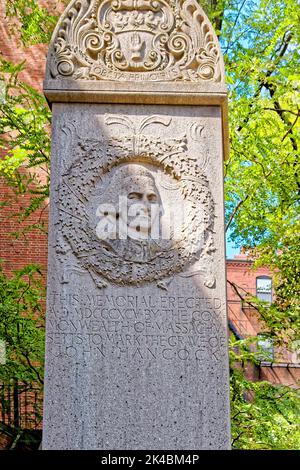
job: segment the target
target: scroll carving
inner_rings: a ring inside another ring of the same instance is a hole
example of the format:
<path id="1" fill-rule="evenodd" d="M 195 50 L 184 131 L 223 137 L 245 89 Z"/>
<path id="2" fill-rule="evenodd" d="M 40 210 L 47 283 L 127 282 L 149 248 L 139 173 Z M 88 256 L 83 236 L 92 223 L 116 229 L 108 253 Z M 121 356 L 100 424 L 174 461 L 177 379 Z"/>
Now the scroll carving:
<path id="1" fill-rule="evenodd" d="M 73 0 L 63 15 L 56 29 L 50 50 L 50 74 L 52 78 L 71 78 L 77 80 L 149 81 L 200 81 L 224 82 L 224 68 L 217 38 L 209 21 L 196 0 Z"/>

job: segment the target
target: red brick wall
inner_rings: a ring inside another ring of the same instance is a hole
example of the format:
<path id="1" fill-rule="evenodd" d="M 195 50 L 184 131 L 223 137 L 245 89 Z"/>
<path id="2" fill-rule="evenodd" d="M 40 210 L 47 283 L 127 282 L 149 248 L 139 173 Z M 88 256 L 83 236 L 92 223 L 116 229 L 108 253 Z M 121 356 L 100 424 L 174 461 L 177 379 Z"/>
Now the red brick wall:
<path id="1" fill-rule="evenodd" d="M 241 299 L 228 281 L 227 286 L 228 312 L 229 318 L 233 325 L 242 336 L 255 335 L 263 330 L 264 326 L 260 321 L 255 309 L 247 308 L 242 309 Z M 254 271 L 252 262 L 247 260 L 246 256 L 240 255 L 231 260 L 227 260 L 227 279 L 233 284 L 238 287 L 239 292 L 243 295 L 247 293 L 254 295 L 256 294 L 256 278 L 259 276 L 271 276 L 270 271 L 266 268 L 262 267 Z"/>
<path id="2" fill-rule="evenodd" d="M 35 229 L 27 233 L 22 233 L 26 226 L 42 221 L 47 224 L 48 211 L 47 207 L 44 212 L 39 211 L 34 214 L 24 223 L 19 223 L 17 214 L 24 210 L 30 204 L 30 198 L 28 194 L 15 198 L 12 191 L 6 185 L 4 180 L 0 180 L 0 201 L 9 201 L 8 205 L 0 209 L 0 258 L 3 262 L 3 266 L 6 272 L 10 272 L 23 267 L 28 264 L 35 263 L 45 268 L 47 264 L 47 236 L 41 230 Z M 20 234 L 18 239 L 14 234 L 16 232 Z"/>
<path id="3" fill-rule="evenodd" d="M 15 200 L 13 193 L 7 186 L 4 180 L 0 180 L 0 203 L 9 198 L 9 204 L 4 208 L 0 208 L 0 259 L 4 260 L 4 267 L 6 271 L 18 269 L 29 263 L 37 263 L 44 267 L 47 265 L 47 242 L 46 235 L 38 230 L 34 230 L 22 236 L 18 239 L 10 234 L 14 232 L 20 232 L 26 225 L 38 223 L 40 220 L 46 222 L 48 214 L 47 208 L 42 214 L 38 212 L 31 217 L 26 223 L 21 225 L 15 215 L 30 204 L 30 197 L 27 193 Z M 45 70 L 47 46 L 39 44 L 26 48 L 16 41 L 15 37 L 10 35 L 10 23 L 5 16 L 4 5 L 4 1 L 1 0 L 0 7 L 0 53 L 3 58 L 16 64 L 25 60 L 26 62 L 24 71 L 20 73 L 20 78 L 28 84 L 41 91 Z"/>
<path id="4" fill-rule="evenodd" d="M 254 271 L 252 262 L 247 260 L 246 256 L 240 255 L 231 260 L 227 260 L 227 296 L 228 316 L 232 326 L 242 337 L 254 336 L 264 331 L 265 326 L 260 320 L 259 315 L 256 309 L 245 305 L 242 307 L 241 299 L 233 288 L 230 283 L 234 284 L 242 294 L 245 292 L 255 295 L 256 289 L 256 278 L 259 276 L 268 276 L 272 277 L 272 273 L 266 268 L 262 267 Z M 297 388 L 300 378 L 300 370 L 299 357 L 296 353 L 276 348 L 274 352 L 274 363 L 257 368 L 250 364 L 247 365 L 245 371 L 247 378 L 254 380 L 267 380 L 275 384 L 283 384 Z"/>

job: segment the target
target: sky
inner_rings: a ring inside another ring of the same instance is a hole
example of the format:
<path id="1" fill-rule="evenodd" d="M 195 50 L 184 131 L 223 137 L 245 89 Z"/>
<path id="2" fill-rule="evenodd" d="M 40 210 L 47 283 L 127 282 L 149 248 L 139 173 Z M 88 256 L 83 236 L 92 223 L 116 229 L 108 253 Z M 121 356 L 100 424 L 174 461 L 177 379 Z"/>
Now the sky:
<path id="1" fill-rule="evenodd" d="M 235 246 L 233 242 L 227 240 L 226 245 L 226 257 L 227 259 L 231 259 L 235 257 L 233 256 L 240 253 L 240 248 L 235 248 Z"/>
<path id="2" fill-rule="evenodd" d="M 234 257 L 234 255 L 236 255 L 240 253 L 240 247 L 236 247 L 235 242 L 229 240 L 231 232 L 230 227 L 226 235 L 226 258 L 229 259 L 233 259 Z"/>

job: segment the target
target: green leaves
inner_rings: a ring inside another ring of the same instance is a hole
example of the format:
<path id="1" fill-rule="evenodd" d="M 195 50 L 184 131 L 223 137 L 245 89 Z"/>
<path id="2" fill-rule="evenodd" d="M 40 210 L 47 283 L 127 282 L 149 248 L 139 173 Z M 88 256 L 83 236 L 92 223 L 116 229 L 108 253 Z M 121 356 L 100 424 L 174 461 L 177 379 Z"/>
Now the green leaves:
<path id="1" fill-rule="evenodd" d="M 20 34 L 20 38 L 24 45 L 30 45 L 40 43 L 46 43 L 50 41 L 52 31 L 57 21 L 57 16 L 49 14 L 48 10 L 40 6 L 36 0 L 6 0 L 5 4 L 6 6 L 6 15 L 12 20 L 16 22 L 12 29 Z"/>
<path id="2" fill-rule="evenodd" d="M 274 271 L 276 300 L 269 310 L 260 307 L 261 314 L 275 341 L 287 343 L 299 338 L 299 310 L 300 294 L 296 280 L 299 276 L 300 173 L 299 143 L 300 127 L 300 102 L 299 98 L 300 70 L 300 58 L 297 46 L 299 42 L 299 13 L 293 1 L 285 0 L 260 1 L 246 3 L 242 10 L 231 1 L 226 4 L 223 19 L 222 43 L 226 54 L 227 72 L 229 76 L 230 106 L 230 136 L 231 150 L 230 159 L 226 166 L 226 217 L 231 239 L 251 253 L 256 260 L 256 266 L 263 265 L 269 266 Z"/>
<path id="3" fill-rule="evenodd" d="M 6 347 L 6 363 L 0 366 L 0 382 L 8 384 L 19 382 L 24 382 L 29 384 L 36 383 L 43 384 L 44 328 L 44 324 L 42 304 L 45 300 L 41 282 L 42 278 L 42 273 L 39 267 L 35 265 L 29 265 L 23 269 L 15 272 L 13 276 L 6 276 L 0 266 L 0 338 L 4 343 Z"/>
<path id="4" fill-rule="evenodd" d="M 251 345 L 254 341 L 249 338 L 245 341 L 237 341 L 231 338 L 230 347 L 230 362 L 231 416 L 232 446 L 236 449 L 267 450 L 291 450 L 299 448 L 300 436 L 299 419 L 300 415 L 300 396 L 298 391 L 286 386 L 274 385 L 265 381 L 252 382 L 245 377 L 245 372 L 255 365 L 260 359 L 259 353 L 251 352 Z"/>
<path id="5" fill-rule="evenodd" d="M 274 272 L 275 301 L 270 307 L 249 296 L 247 300 L 255 305 L 275 346 L 291 349 L 293 345 L 299 348 L 300 314 L 300 250 L 299 245 L 300 223 L 300 169 L 299 146 L 300 120 L 300 60 L 299 49 L 300 23 L 299 12 L 293 0 L 282 0 L 236 1 L 223 1 L 219 21 L 222 25 L 220 38 L 225 60 L 230 103 L 230 159 L 225 163 L 226 205 L 227 228 L 233 241 L 251 254 L 256 261 L 255 267 L 266 265 Z M 255 339 L 249 338 L 242 341 L 232 340 L 230 348 L 232 428 L 233 447 L 241 449 L 299 449 L 300 443 L 299 420 L 300 412 L 298 392 L 287 387 L 273 385 L 267 382 L 253 382 L 246 378 L 248 369 L 255 368 L 261 358 L 254 347 Z M 217 6 L 220 2 L 205 2 L 213 22 L 217 24 Z"/>
<path id="6" fill-rule="evenodd" d="M 27 153 L 25 149 L 23 148 L 17 147 L 7 152 L 5 156 L 0 162 L 0 173 L 2 173 L 8 177 L 13 178 L 16 171 L 26 160 L 27 158 Z"/>
<path id="7" fill-rule="evenodd" d="M 24 69 L 25 63 L 14 65 L 0 58 L 0 80 L 4 86 L 3 100 L 0 109 L 0 152 L 2 148 L 4 155 L 0 161 L 0 176 L 4 177 L 16 196 L 26 193 L 30 195 L 30 202 L 22 213 L 17 215 L 20 220 L 27 218 L 35 211 L 43 211 L 49 197 L 50 136 L 51 113 L 43 96 L 30 86 L 19 80 L 19 73 Z"/>

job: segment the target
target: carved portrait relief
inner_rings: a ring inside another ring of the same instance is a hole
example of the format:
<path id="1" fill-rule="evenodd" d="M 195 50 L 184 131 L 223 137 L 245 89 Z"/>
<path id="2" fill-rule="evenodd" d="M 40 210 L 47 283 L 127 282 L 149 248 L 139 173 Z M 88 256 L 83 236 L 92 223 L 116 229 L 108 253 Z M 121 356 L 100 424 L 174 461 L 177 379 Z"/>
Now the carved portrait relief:
<path id="1" fill-rule="evenodd" d="M 163 240 L 161 221 L 163 213 L 163 207 L 159 189 L 153 175 L 144 165 L 133 163 L 118 166 L 110 179 L 108 188 L 101 198 L 97 198 L 98 209 L 96 213 L 100 220 L 96 229 L 99 240 L 106 240 L 114 254 L 118 255 L 128 262 L 133 261 L 141 263 L 146 263 L 152 260 L 164 251 L 170 244 L 170 240 Z M 91 213 L 96 212 L 92 208 Z"/>
<path id="2" fill-rule="evenodd" d="M 58 192 L 59 222 L 60 226 L 57 250 L 62 254 L 69 247 L 83 268 L 89 272 L 98 286 L 103 287 L 106 282 L 137 285 L 147 282 L 161 282 L 176 274 L 183 275 L 198 263 L 194 271 L 206 274 L 205 282 L 212 287 L 214 282 L 210 270 L 210 256 L 214 250 L 213 234 L 214 222 L 214 204 L 209 185 L 200 162 L 189 154 L 187 133 L 175 139 L 153 136 L 148 129 L 153 126 L 169 126 L 172 119 L 161 116 L 148 116 L 137 125 L 128 116 L 106 115 L 104 120 L 107 127 L 119 129 L 115 137 L 112 129 L 112 137 L 107 140 L 94 140 L 77 137 L 74 150 L 78 156 L 73 164 L 66 168 Z M 196 137 L 198 127 L 193 124 L 190 130 L 190 138 Z M 120 133 L 120 128 L 125 129 L 125 134 Z"/>

